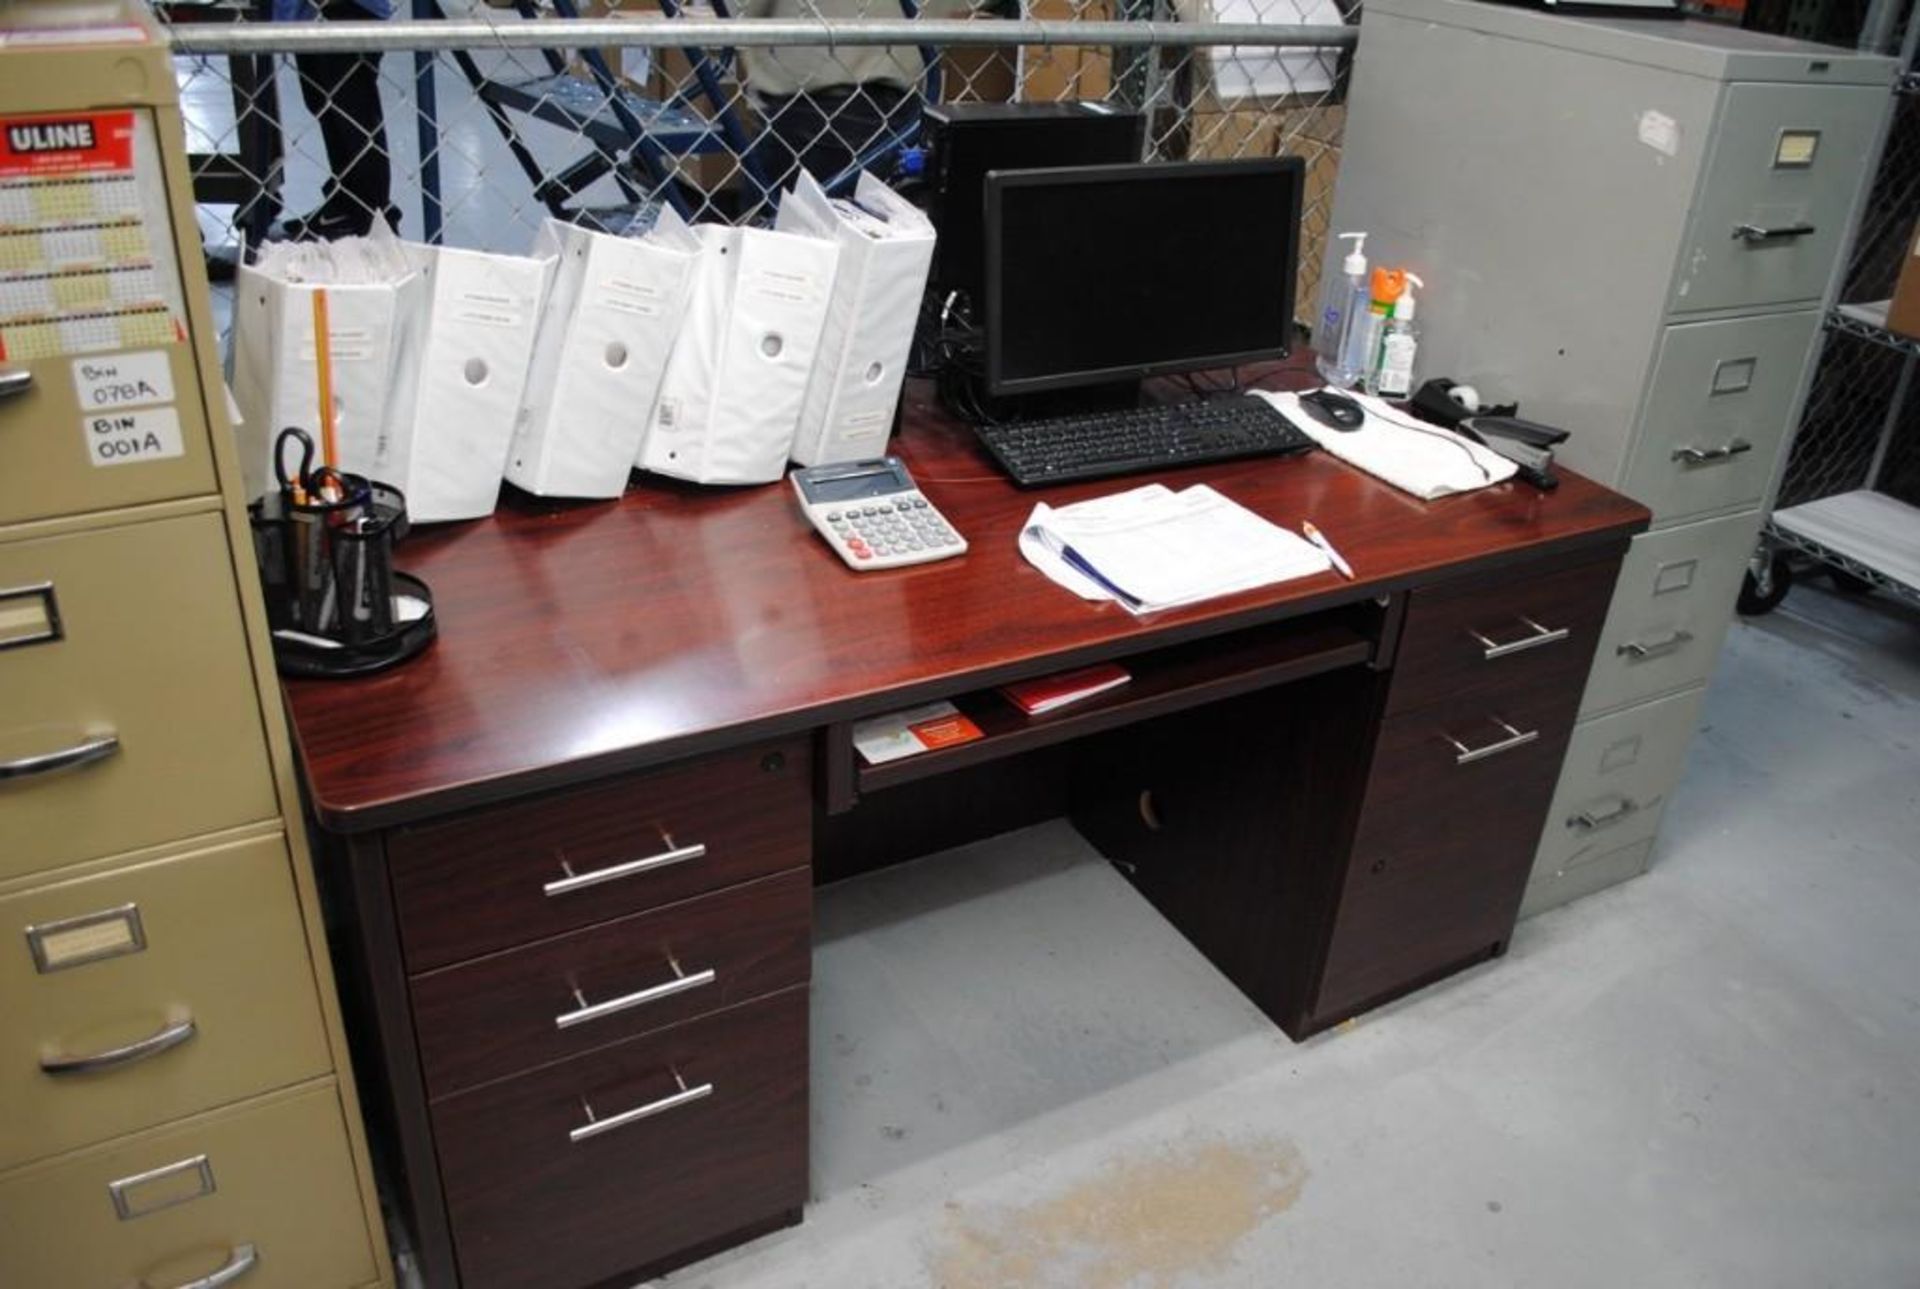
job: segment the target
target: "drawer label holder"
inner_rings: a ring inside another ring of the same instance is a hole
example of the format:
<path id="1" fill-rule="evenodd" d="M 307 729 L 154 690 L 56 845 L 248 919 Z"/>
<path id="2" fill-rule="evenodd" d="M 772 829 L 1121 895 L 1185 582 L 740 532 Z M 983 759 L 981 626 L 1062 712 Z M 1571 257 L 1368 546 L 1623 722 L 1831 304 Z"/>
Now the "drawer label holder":
<path id="1" fill-rule="evenodd" d="M 147 947 L 138 905 L 130 903 L 118 907 L 25 927 L 25 935 L 37 972 L 44 974 L 141 952 Z"/>
<path id="2" fill-rule="evenodd" d="M 202 1154 L 110 1182 L 108 1188 L 116 1214 L 121 1221 L 132 1220 L 213 1194 L 217 1188 L 208 1155 Z"/>

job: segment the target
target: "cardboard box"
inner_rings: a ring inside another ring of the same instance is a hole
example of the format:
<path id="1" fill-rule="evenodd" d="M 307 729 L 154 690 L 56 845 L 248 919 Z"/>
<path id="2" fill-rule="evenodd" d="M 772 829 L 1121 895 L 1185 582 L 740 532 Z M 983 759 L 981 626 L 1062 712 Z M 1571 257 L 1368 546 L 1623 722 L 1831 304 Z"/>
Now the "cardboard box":
<path id="1" fill-rule="evenodd" d="M 1886 322 L 1888 329 L 1911 338 L 1920 339 L 1920 228 L 1909 240 L 1907 253 L 1903 257 L 1897 282 L 1889 304 Z"/>
<path id="2" fill-rule="evenodd" d="M 1022 101 L 1040 103 L 1068 100 L 1104 100 L 1111 93 L 1113 84 L 1110 50 L 1100 46 L 1054 45 L 1019 48 L 1019 96 Z M 1050 22 L 1111 21 L 1112 7 L 1105 0 L 1027 0 L 1027 18 Z"/>

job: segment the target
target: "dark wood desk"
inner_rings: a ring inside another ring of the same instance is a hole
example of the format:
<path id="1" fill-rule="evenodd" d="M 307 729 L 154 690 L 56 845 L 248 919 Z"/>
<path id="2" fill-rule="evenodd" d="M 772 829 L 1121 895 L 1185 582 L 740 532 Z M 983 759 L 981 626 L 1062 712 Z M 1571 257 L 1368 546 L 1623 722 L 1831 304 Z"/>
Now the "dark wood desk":
<path id="1" fill-rule="evenodd" d="M 1286 526 L 1310 517 L 1343 549 L 1358 579 L 1322 575 L 1146 618 L 1073 598 L 1020 560 L 1014 537 L 1037 497 L 1008 485 L 963 431 L 910 389 L 908 427 L 895 448 L 973 546 L 966 557 L 915 569 L 854 575 L 810 532 L 784 486 L 725 491 L 644 482 L 618 502 L 560 507 L 511 496 L 492 519 L 414 537 L 400 560 L 434 587 L 442 637 L 423 657 L 387 675 L 349 683 L 294 681 L 285 686 L 339 920 L 367 1098 L 394 1148 L 401 1207 L 431 1284 L 553 1288 L 632 1279 L 797 1219 L 806 1195 L 806 997 L 812 883 L 1063 812 L 1286 1031 L 1299 1038 L 1505 949 L 1620 560 L 1646 510 L 1573 474 L 1551 495 L 1515 483 L 1426 505 L 1321 455 L 1173 471 L 1171 486 L 1202 482 Z M 884 768 L 858 765 L 848 734 L 853 719 L 935 698 L 955 698 L 990 737 Z M 992 686 L 1100 659 L 1124 659 L 1136 680 L 1114 694 L 1036 722 L 1004 705 Z M 1122 481 L 1048 489 L 1054 505 L 1130 486 Z"/>

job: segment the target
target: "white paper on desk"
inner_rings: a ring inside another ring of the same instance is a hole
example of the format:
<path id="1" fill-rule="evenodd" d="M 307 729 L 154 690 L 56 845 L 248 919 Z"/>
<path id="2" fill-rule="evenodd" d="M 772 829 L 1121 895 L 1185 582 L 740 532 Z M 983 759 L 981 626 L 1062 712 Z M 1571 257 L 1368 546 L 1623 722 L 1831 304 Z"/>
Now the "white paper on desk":
<path id="1" fill-rule="evenodd" d="M 624 490 L 682 320 L 700 247 L 693 233 L 671 209 L 664 209 L 651 231 L 639 238 L 614 237 L 550 219 L 537 236 L 534 255 L 557 257 L 555 273 L 542 315 L 507 463 L 506 479 L 538 496 L 616 498 Z"/>
<path id="2" fill-rule="evenodd" d="M 1514 475 L 1518 467 L 1511 460 L 1449 431 L 1424 423 L 1374 397 L 1345 390 L 1367 414 L 1361 427 L 1347 432 L 1326 427 L 1304 410 L 1295 392 L 1257 391 L 1327 451 L 1354 466 L 1421 499 L 1430 500 L 1503 482 Z"/>
<path id="3" fill-rule="evenodd" d="M 1019 538 L 1022 555 L 1053 580 L 1087 599 L 1116 599 L 1135 613 L 1151 612 L 1322 572 L 1332 566 L 1325 553 L 1293 532 L 1269 522 L 1207 486 L 1198 485 L 1176 493 L 1158 484 L 1057 509 L 1042 503 L 1035 507 Z M 1066 562 L 1069 548 L 1108 581 L 1138 602 L 1112 594 L 1104 585 Z"/>
<path id="4" fill-rule="evenodd" d="M 657 473 L 706 484 L 753 484 L 776 481 L 785 471 L 832 291 L 839 252 L 837 240 L 775 231 L 710 224 L 697 228 L 701 246 L 691 297 L 634 464 Z"/>
<path id="5" fill-rule="evenodd" d="M 860 173 L 852 202 L 830 200 L 811 175 L 802 170 L 791 192 L 782 197 L 775 228 L 837 240 L 840 255 L 819 344 L 790 451 L 792 460 L 806 466 L 882 456 L 891 429 L 934 250 L 935 231 L 924 214 L 867 172 Z"/>
<path id="6" fill-rule="evenodd" d="M 1213 46 L 1206 51 L 1215 96 L 1223 101 L 1324 93 L 1332 88 L 1339 62 L 1335 50 L 1257 46 Z M 1345 22 L 1336 0 L 1184 0 L 1177 8 L 1183 21 L 1280 26 L 1339 26 Z"/>

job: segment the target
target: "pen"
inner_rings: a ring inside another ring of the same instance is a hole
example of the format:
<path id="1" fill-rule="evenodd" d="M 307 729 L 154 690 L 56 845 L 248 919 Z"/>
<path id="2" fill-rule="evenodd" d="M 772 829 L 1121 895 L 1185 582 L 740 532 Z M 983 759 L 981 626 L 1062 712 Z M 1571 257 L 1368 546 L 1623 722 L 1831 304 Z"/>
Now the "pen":
<path id="1" fill-rule="evenodd" d="M 1348 580 L 1352 580 L 1356 577 L 1351 566 L 1339 553 L 1325 536 L 1309 521 L 1302 521 L 1301 529 L 1306 538 L 1327 555 L 1335 568 Z"/>

